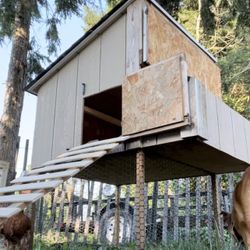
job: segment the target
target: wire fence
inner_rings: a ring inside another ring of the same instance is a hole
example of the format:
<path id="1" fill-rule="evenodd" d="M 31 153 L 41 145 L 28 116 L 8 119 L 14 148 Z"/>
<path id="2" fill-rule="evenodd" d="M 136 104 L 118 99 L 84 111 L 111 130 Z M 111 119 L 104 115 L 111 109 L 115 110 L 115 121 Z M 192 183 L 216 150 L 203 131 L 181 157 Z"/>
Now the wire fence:
<path id="1" fill-rule="evenodd" d="M 72 179 L 58 188 L 54 192 L 47 195 L 37 203 L 37 213 L 35 232 L 40 239 L 49 242 L 53 245 L 74 244 L 89 246 L 105 246 L 114 245 L 118 236 L 119 245 L 122 246 L 135 243 L 135 216 L 136 212 L 135 203 L 135 185 L 124 185 L 120 187 L 119 197 L 115 196 L 115 191 L 116 187 L 102 183 L 78 179 Z M 208 244 L 213 244 L 214 236 L 217 230 L 214 217 L 212 196 L 211 179 L 210 175 L 200 177 L 161 181 L 145 184 L 145 228 L 146 242 L 149 244 L 160 244 L 165 245 L 175 241 L 193 239 L 205 241 Z M 217 175 L 221 210 L 229 212 L 231 210 L 232 194 L 235 184 L 240 179 L 241 173 L 232 174 Z M 227 240 L 227 235 L 222 233 L 222 240 Z M 117 208 L 116 204 L 119 204 L 119 214 L 117 215 Z"/>

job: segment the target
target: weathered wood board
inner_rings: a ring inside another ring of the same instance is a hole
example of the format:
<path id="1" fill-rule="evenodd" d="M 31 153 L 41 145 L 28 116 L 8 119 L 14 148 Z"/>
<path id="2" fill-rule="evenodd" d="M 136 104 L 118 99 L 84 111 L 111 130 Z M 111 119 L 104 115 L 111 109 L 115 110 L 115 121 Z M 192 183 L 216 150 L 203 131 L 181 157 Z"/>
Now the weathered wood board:
<path id="1" fill-rule="evenodd" d="M 184 120 L 183 101 L 183 89 L 181 64 L 181 60 L 185 60 L 181 54 L 168 60 L 145 68 L 131 75 L 126 78 L 122 88 L 123 101 L 122 106 L 122 135 L 130 134 L 170 124 L 181 122 Z"/>
<path id="2" fill-rule="evenodd" d="M 153 64 L 159 62 L 180 53 L 185 53 L 187 61 L 189 67 L 188 72 L 189 76 L 193 76 L 199 80 L 214 94 L 221 97 L 221 87 L 220 70 L 218 66 L 196 45 L 173 24 L 158 10 L 155 7 L 148 3 L 148 25 L 149 29 L 148 34 L 148 63 Z"/>

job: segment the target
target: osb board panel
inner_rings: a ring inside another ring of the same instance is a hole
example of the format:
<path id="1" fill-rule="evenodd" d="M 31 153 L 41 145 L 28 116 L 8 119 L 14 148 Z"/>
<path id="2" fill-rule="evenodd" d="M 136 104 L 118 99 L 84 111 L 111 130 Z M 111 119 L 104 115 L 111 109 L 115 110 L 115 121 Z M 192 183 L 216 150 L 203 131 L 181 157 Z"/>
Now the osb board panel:
<path id="1" fill-rule="evenodd" d="M 183 103 L 182 74 L 180 63 L 183 57 L 182 55 L 178 55 L 178 56 L 154 65 L 145 68 L 127 77 L 122 87 L 122 134 L 130 134 L 158 127 L 183 121 L 184 118 Z"/>
<path id="2" fill-rule="evenodd" d="M 198 47 L 187 37 L 177 28 L 162 14 L 155 8 L 152 5 L 148 4 L 149 15 L 148 22 L 149 31 L 148 34 L 148 60 L 150 64 L 153 64 L 161 61 L 180 53 L 185 53 L 189 70 L 188 71 L 189 76 L 193 76 L 202 82 L 211 92 L 220 97 L 221 95 L 221 85 L 220 70 L 218 66 Z"/>

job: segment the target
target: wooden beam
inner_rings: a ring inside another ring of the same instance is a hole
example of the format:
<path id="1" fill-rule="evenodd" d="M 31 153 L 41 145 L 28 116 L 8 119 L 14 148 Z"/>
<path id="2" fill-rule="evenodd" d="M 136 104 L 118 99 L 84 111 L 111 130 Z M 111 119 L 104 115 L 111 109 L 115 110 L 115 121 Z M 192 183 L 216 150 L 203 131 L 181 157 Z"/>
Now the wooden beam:
<path id="1" fill-rule="evenodd" d="M 145 248 L 145 205 L 144 201 L 145 193 L 144 195 L 145 175 L 145 156 L 143 151 L 139 150 L 136 155 L 136 195 L 135 204 L 136 212 L 135 216 L 136 216 L 135 220 L 136 226 L 135 224 L 136 230 L 135 234 L 136 240 L 136 249 L 139 250 L 144 250 Z"/>
<path id="2" fill-rule="evenodd" d="M 85 105 L 84 110 L 85 112 L 91 115 L 96 117 L 97 118 L 110 123 L 117 126 L 121 127 L 121 121 L 118 119 L 101 112 L 86 106 Z"/>

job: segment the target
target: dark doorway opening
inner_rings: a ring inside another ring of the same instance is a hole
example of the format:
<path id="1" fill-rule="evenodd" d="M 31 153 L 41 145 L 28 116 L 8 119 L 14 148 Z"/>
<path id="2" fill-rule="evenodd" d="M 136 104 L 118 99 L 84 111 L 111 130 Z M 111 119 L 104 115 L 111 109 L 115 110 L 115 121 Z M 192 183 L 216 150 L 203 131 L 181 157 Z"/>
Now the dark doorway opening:
<path id="1" fill-rule="evenodd" d="M 84 100 L 83 133 L 83 144 L 90 141 L 95 140 L 101 140 L 116 137 L 121 135 L 121 128 L 122 100 L 121 86 L 87 97 Z"/>

